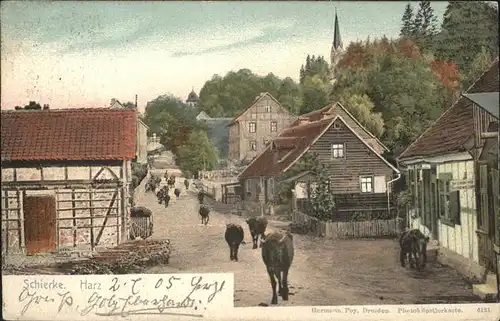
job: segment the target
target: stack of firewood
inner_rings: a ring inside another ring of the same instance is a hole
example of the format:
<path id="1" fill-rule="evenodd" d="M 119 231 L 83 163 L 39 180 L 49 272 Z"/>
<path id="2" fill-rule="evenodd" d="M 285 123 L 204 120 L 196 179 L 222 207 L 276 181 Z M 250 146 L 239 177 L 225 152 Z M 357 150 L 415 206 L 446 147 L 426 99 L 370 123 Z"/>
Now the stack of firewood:
<path id="1" fill-rule="evenodd" d="M 73 275 L 80 274 L 84 275 L 93 274 L 120 274 L 141 273 L 144 267 L 160 264 L 168 264 L 171 252 L 171 248 L 169 240 L 138 240 L 124 243 L 116 247 L 99 251 L 90 258 L 83 260 L 74 260 L 62 263 L 57 263 L 27 267 L 13 267 L 7 268 L 9 274 L 68 274 Z"/>

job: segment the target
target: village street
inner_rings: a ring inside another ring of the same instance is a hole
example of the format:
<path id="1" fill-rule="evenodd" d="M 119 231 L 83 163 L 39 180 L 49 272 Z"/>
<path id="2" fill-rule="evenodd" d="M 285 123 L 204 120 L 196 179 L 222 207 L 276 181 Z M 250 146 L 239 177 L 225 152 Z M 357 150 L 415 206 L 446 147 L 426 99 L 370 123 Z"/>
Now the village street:
<path id="1" fill-rule="evenodd" d="M 356 240 L 336 241 L 294 234 L 295 257 L 289 275 L 289 282 L 291 295 L 288 302 L 279 300 L 279 305 L 325 305 L 451 303 L 478 302 L 472 295 L 471 285 L 461 279 L 454 270 L 435 264 L 428 264 L 426 271 L 418 273 L 400 267 L 398 261 L 398 249 L 395 240 Z M 250 233 L 243 217 L 211 211 L 208 226 L 201 226 L 195 187 L 191 186 L 187 194 L 182 179 L 178 178 L 176 184 L 181 190 L 180 200 L 176 200 L 171 190 L 170 206 L 166 208 L 158 203 L 153 193 L 142 194 L 138 205 L 148 206 L 154 212 L 154 228 L 153 239 L 170 239 L 173 249 L 169 265 L 149 267 L 144 273 L 203 272 L 235 273 L 235 307 L 256 306 L 262 303 L 269 304 L 271 297 L 271 288 L 260 250 L 252 250 Z M 229 258 L 229 250 L 224 238 L 225 224 L 230 222 L 241 224 L 245 232 L 245 243 L 240 247 L 239 262 L 231 262 Z M 268 229 L 278 229 L 286 226 L 281 222 L 270 221 Z"/>

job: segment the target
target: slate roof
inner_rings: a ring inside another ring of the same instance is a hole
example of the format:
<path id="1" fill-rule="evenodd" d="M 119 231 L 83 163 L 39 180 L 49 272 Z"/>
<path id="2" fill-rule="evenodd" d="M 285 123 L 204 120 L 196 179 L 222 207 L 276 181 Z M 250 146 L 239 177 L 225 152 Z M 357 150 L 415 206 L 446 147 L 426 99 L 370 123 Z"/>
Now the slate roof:
<path id="1" fill-rule="evenodd" d="M 135 143 L 137 114 L 135 109 L 84 108 L 86 109 L 65 109 L 26 111 L 1 111 L 1 161 L 38 160 L 126 160 L 135 158 Z"/>
<path id="2" fill-rule="evenodd" d="M 240 179 L 246 179 L 254 177 L 270 177 L 278 175 L 286 171 L 307 152 L 307 151 L 333 124 L 337 120 L 342 121 L 345 126 L 378 157 L 390 168 L 395 172 L 399 171 L 393 166 L 370 146 L 354 129 L 349 126 L 343 118 L 337 115 L 337 116 L 323 119 L 287 128 L 278 135 L 266 148 L 261 154 L 257 155 L 247 167 L 242 171 L 238 177 Z"/>
<path id="3" fill-rule="evenodd" d="M 239 175 L 239 179 L 244 179 L 252 177 L 271 177 L 283 172 L 299 159 L 315 141 L 318 138 L 334 123 L 334 118 L 327 119 L 287 128 L 280 133 L 278 137 L 274 139 L 260 155 L 256 156 L 253 160 Z"/>
<path id="4" fill-rule="evenodd" d="M 300 115 L 290 126 L 297 126 L 300 122 L 301 119 L 307 119 L 310 121 L 317 121 L 323 118 L 324 115 L 327 114 L 334 116 L 336 108 L 340 108 L 369 136 L 377 141 L 380 146 L 387 151 L 389 150 L 374 134 L 369 131 L 341 104 L 338 102 L 332 103 L 318 110 L 313 111 L 305 114 Z"/>
<path id="5" fill-rule="evenodd" d="M 464 145 L 474 132 L 474 121 L 472 104 L 466 97 L 462 96 L 449 108 L 428 128 L 404 151 L 398 156 L 398 160 L 402 160 L 414 157 L 423 156 L 434 156 L 457 152 L 465 151 Z M 467 93 L 490 92 L 499 92 L 499 64 L 498 57 L 488 70 L 472 84 Z"/>

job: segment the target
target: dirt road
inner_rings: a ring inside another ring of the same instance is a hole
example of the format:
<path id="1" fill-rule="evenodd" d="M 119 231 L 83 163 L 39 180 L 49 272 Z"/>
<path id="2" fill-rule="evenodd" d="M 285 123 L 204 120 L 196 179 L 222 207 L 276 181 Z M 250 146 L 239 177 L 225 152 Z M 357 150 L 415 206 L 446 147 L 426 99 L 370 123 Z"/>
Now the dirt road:
<path id="1" fill-rule="evenodd" d="M 472 294 L 471 285 L 461 279 L 454 270 L 435 264 L 429 264 L 425 271 L 419 273 L 401 268 L 398 263 L 397 246 L 395 240 L 357 240 L 335 241 L 294 234 L 295 256 L 289 277 L 291 295 L 288 302 L 279 300 L 279 305 L 327 305 L 453 303 L 480 302 Z M 252 251 L 251 238 L 248 228 L 242 217 L 212 212 L 208 226 L 201 226 L 197 202 L 194 191 L 186 192 L 183 183 L 183 179 L 178 179 L 176 185 L 182 190 L 180 199 L 176 200 L 171 190 L 171 202 L 167 209 L 157 203 L 155 196 L 151 193 L 144 195 L 142 202 L 154 211 L 155 232 L 152 237 L 156 239 L 170 238 L 173 249 L 169 265 L 150 268 L 145 273 L 198 272 L 234 272 L 235 282 L 235 307 L 256 306 L 262 303 L 269 304 L 271 299 L 271 288 L 259 248 Z M 246 244 L 240 247 L 239 262 L 231 262 L 229 258 L 229 250 L 224 238 L 225 224 L 231 222 L 240 224 L 244 227 Z M 270 229 L 279 229 L 278 222 L 270 222 Z"/>

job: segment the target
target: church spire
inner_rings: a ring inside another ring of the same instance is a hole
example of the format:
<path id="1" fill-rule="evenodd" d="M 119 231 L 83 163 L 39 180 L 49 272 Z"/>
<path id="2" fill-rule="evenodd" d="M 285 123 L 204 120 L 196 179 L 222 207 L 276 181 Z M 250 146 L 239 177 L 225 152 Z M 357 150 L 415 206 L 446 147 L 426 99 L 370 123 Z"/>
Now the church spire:
<path id="1" fill-rule="evenodd" d="M 335 13 L 334 32 L 334 37 L 332 47 L 336 50 L 342 50 L 343 48 L 343 44 L 341 39 L 339 25 L 337 13 L 337 9 L 335 9 Z"/>

